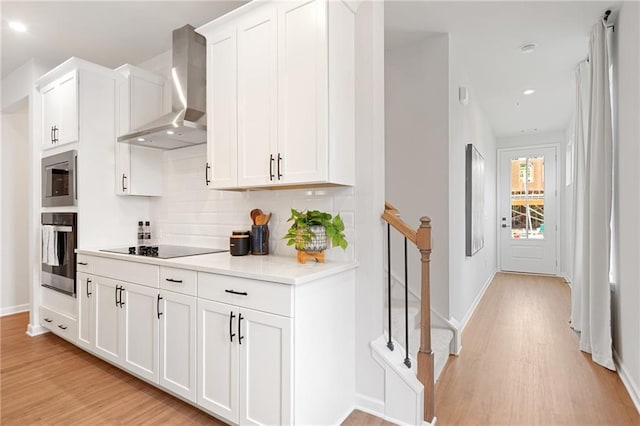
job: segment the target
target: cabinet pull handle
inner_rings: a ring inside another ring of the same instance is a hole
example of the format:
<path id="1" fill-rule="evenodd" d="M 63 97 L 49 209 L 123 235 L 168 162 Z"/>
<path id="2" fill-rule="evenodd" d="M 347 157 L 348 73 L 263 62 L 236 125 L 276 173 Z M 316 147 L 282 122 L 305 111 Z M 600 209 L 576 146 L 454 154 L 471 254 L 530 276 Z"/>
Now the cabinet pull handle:
<path id="1" fill-rule="evenodd" d="M 206 186 L 209 186 L 210 181 L 209 176 L 209 169 L 211 168 L 208 162 L 207 161 L 205 168 L 205 182 Z"/>
<path id="2" fill-rule="evenodd" d="M 120 289 L 120 287 L 118 284 L 115 288 L 115 303 L 117 307 L 119 304 L 118 297 L 118 293 Z"/>
<path id="3" fill-rule="evenodd" d="M 53 129 L 54 133 L 54 137 L 53 142 L 56 143 L 59 141 L 58 138 L 58 130 L 59 130 L 56 125 Z"/>
<path id="4" fill-rule="evenodd" d="M 158 293 L 157 300 L 157 316 L 159 320 L 160 318 L 160 316 L 164 313 L 160 312 L 160 300 L 164 299 Z"/>
<path id="5" fill-rule="evenodd" d="M 229 329 L 230 341 L 233 342 L 233 337 L 237 335 L 236 334 L 232 332 L 232 328 L 233 318 L 235 318 L 233 311 L 230 312 L 229 323 Z"/>
<path id="6" fill-rule="evenodd" d="M 183 283 L 183 280 L 178 280 L 170 278 L 166 278 L 165 280 L 169 282 L 176 283 Z"/>
<path id="7" fill-rule="evenodd" d="M 120 286 L 120 293 L 119 300 L 120 308 L 122 308 L 125 304 L 126 303 L 122 301 L 122 295 L 124 291 L 124 287 L 122 286 Z"/>
<path id="8" fill-rule="evenodd" d="M 86 293 L 86 297 L 89 298 L 92 294 L 93 293 L 89 291 L 89 286 L 92 282 L 93 281 L 89 278 L 87 278 Z"/>
<path id="9" fill-rule="evenodd" d="M 58 325 L 59 328 L 63 330 L 65 330 L 69 327 L 62 325 Z"/>
<path id="10" fill-rule="evenodd" d="M 244 336 L 242 336 L 241 331 L 241 321 L 244 319 L 240 312 L 239 314 L 238 321 L 238 342 L 241 346 L 242 339 L 244 339 Z"/>
<path id="11" fill-rule="evenodd" d="M 50 323 L 54 320 L 52 320 L 50 319 L 45 317 L 44 320 L 45 322 Z"/>
<path id="12" fill-rule="evenodd" d="M 277 170 L 278 180 L 281 180 L 282 176 L 283 176 L 281 172 L 281 163 L 283 159 L 279 152 L 278 155 Z"/>
<path id="13" fill-rule="evenodd" d="M 269 167 L 270 182 L 271 180 L 272 182 L 275 176 L 273 172 L 273 168 L 274 158 L 272 154 L 270 154 Z"/>
<path id="14" fill-rule="evenodd" d="M 51 144 L 52 143 L 54 143 L 54 126 L 51 126 L 50 137 Z"/>
<path id="15" fill-rule="evenodd" d="M 125 185 L 125 179 L 127 179 L 127 177 L 123 172 L 122 177 L 122 190 L 123 192 L 127 190 L 128 189 Z"/>
<path id="16" fill-rule="evenodd" d="M 78 264 L 83 266 L 87 266 L 89 264 L 86 262 L 78 262 Z"/>
<path id="17" fill-rule="evenodd" d="M 239 295 L 248 296 L 248 293 L 246 292 L 238 292 L 234 290 L 226 289 L 225 288 L 225 292 L 228 293 Z"/>

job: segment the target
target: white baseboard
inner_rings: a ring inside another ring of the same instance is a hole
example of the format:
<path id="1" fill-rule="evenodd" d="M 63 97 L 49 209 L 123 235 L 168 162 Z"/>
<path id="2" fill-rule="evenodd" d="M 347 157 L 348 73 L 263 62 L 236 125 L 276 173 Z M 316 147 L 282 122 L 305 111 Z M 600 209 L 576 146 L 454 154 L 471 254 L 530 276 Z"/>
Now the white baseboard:
<path id="1" fill-rule="evenodd" d="M 354 408 L 377 417 L 384 418 L 385 406 L 384 401 L 376 399 L 357 393 L 356 392 L 355 399 L 355 406 Z"/>
<path id="2" fill-rule="evenodd" d="M 27 329 L 26 334 L 32 337 L 39 335 L 44 334 L 49 332 L 49 330 L 41 326 L 42 325 L 37 325 L 29 324 Z"/>
<path id="3" fill-rule="evenodd" d="M 465 316 L 461 322 L 459 328 L 461 335 L 464 330 L 466 326 L 471 318 L 489 286 L 498 271 L 496 268 L 483 285 L 483 287 L 473 302 L 470 308 Z"/>
<path id="4" fill-rule="evenodd" d="M 17 313 L 26 312 L 24 311 L 29 311 L 30 307 L 30 303 L 26 303 L 28 304 L 25 304 L 13 306 L 8 307 L 0 308 L 0 317 Z"/>
<path id="5" fill-rule="evenodd" d="M 633 378 L 629 374 L 625 367 L 621 362 L 620 358 L 617 352 L 614 349 L 613 353 L 614 359 L 617 369 L 618 374 L 620 378 L 628 392 L 635 406 L 639 414 L 640 412 L 640 386 L 634 382 Z"/>

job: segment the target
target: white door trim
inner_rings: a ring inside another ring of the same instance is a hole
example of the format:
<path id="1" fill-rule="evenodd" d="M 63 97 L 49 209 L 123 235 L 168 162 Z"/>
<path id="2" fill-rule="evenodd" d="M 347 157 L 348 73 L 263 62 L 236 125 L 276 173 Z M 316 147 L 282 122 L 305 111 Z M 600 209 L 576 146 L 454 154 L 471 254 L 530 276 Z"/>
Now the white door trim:
<path id="1" fill-rule="evenodd" d="M 502 271 L 502 261 L 501 257 L 502 249 L 500 218 L 500 185 L 502 177 L 502 169 L 500 165 L 500 157 L 502 153 L 515 152 L 525 150 L 531 150 L 549 148 L 554 148 L 556 155 L 556 217 L 557 228 L 556 237 L 556 259 L 555 276 L 557 276 L 560 270 L 560 236 L 563 235 L 562 230 L 562 226 L 566 226 L 561 219 L 562 208 L 561 207 L 564 202 L 564 191 L 561 190 L 563 183 L 561 172 L 561 162 L 565 160 L 562 156 L 559 143 L 550 143 L 552 144 L 529 145 L 504 148 L 498 148 L 496 158 L 496 191 L 496 215 L 495 219 L 496 227 L 497 251 L 497 259 L 498 271 Z"/>

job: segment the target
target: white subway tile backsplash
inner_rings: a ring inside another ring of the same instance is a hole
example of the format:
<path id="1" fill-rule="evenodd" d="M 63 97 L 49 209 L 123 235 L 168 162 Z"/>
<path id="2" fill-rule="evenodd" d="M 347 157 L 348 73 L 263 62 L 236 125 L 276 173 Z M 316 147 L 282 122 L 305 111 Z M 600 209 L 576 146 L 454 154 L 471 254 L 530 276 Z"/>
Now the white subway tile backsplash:
<path id="1" fill-rule="evenodd" d="M 251 226 L 250 211 L 254 208 L 260 208 L 266 213 L 273 213 L 269 224 L 270 234 L 270 254 L 296 256 L 295 248 L 287 246 L 283 237 L 289 227 L 287 220 L 290 216 L 290 208 L 328 211 L 333 214 L 340 213 L 345 223 L 347 239 L 351 243 L 345 252 L 340 247 L 327 250 L 327 258 L 337 260 L 353 259 L 355 250 L 355 190 L 349 187 L 337 187 L 314 189 L 231 191 L 217 191 L 206 188 L 204 181 L 204 166 L 206 162 L 206 144 L 169 151 L 165 157 L 167 173 L 165 177 L 165 195 L 152 201 L 152 220 L 154 224 L 154 238 L 165 244 L 191 245 L 205 247 L 228 248 L 230 235 L 233 230 L 249 230 Z"/>

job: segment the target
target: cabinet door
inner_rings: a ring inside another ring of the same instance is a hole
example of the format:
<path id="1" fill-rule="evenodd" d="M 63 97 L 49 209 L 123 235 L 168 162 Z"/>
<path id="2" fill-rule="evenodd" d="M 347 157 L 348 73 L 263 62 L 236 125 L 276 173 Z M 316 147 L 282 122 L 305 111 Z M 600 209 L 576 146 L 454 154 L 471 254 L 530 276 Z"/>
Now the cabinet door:
<path id="1" fill-rule="evenodd" d="M 277 141 L 277 11 L 272 5 L 267 4 L 249 13 L 238 24 L 237 30 L 238 46 L 238 70 L 237 75 L 238 99 L 238 186 L 258 186 L 276 183 Z"/>
<path id="2" fill-rule="evenodd" d="M 193 402 L 196 401 L 196 314 L 197 305 L 195 297 L 166 291 L 162 291 L 160 295 L 160 361 L 159 384 L 169 390 Z"/>
<path id="3" fill-rule="evenodd" d="M 124 290 L 122 296 L 122 319 L 120 327 L 120 340 L 123 350 L 121 358 L 123 367 L 153 382 L 158 383 L 158 355 L 159 341 L 158 300 L 159 289 L 128 283 L 122 283 Z"/>
<path id="4" fill-rule="evenodd" d="M 49 148 L 55 146 L 54 139 L 55 139 L 54 128 L 57 124 L 58 119 L 57 114 L 58 111 L 56 97 L 57 94 L 55 82 L 41 91 L 42 97 L 42 145 L 43 149 Z"/>
<path id="5" fill-rule="evenodd" d="M 237 84 L 237 55 L 236 26 L 230 26 L 220 30 L 207 38 L 207 73 L 208 137 L 207 153 L 208 169 L 207 184 L 209 188 L 229 188 L 237 185 Z"/>
<path id="6" fill-rule="evenodd" d="M 78 140 L 78 83 L 77 72 L 73 71 L 58 80 L 58 85 L 56 89 L 57 93 L 58 123 L 57 140 L 56 145 L 60 145 L 76 141 Z"/>
<path id="7" fill-rule="evenodd" d="M 328 175 L 327 162 L 328 97 L 327 4 L 325 0 L 305 0 L 307 1 L 285 2 L 278 5 L 278 77 L 278 153 L 281 158 L 278 166 L 282 176 L 279 182 L 292 184 L 327 180 Z"/>
<path id="8" fill-rule="evenodd" d="M 119 339 L 119 333 L 120 313 L 121 309 L 117 303 L 119 295 L 119 283 L 113 280 L 95 276 L 93 282 L 94 286 L 95 306 L 95 320 L 94 324 L 95 352 L 99 355 L 115 363 L 119 363 L 121 350 Z"/>
<path id="9" fill-rule="evenodd" d="M 95 299 L 93 277 L 85 273 L 77 272 L 77 282 L 79 287 L 77 292 L 78 322 L 78 334 L 77 345 L 87 350 L 94 351 L 94 322 L 95 318 L 94 309 L 94 303 Z"/>
<path id="10" fill-rule="evenodd" d="M 239 394 L 238 385 L 238 334 L 237 321 L 239 312 L 237 307 L 230 305 L 199 299 L 198 303 L 198 377 L 197 404 L 233 423 L 238 423 L 238 398 Z"/>
<path id="11" fill-rule="evenodd" d="M 280 316 L 247 309 L 243 309 L 239 317 L 241 333 L 241 339 L 238 343 L 240 364 L 239 368 L 240 392 L 240 424 L 266 424 L 270 425 L 281 424 L 292 424 L 293 419 L 292 414 L 292 319 Z"/>

